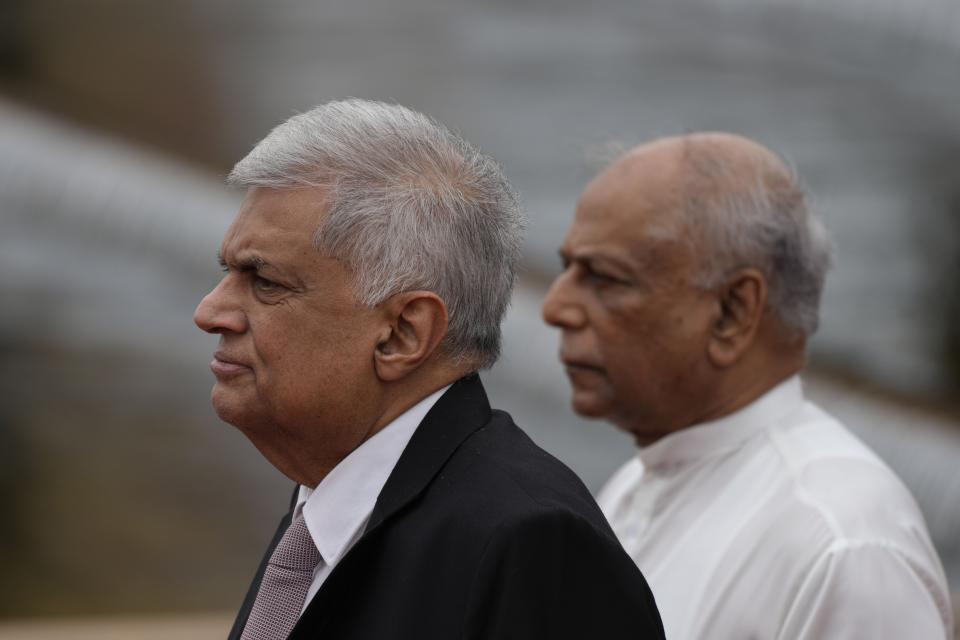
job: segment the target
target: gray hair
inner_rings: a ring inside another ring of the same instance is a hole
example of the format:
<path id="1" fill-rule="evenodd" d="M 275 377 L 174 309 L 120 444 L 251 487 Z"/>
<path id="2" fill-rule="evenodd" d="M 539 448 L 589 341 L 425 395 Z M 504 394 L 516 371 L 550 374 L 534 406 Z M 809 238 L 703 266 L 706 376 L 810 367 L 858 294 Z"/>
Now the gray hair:
<path id="1" fill-rule="evenodd" d="M 525 221 L 517 196 L 495 161 L 427 116 L 398 105 L 354 99 L 327 102 L 278 126 L 235 166 L 228 178 L 230 185 L 275 187 L 321 187 L 326 191 L 327 215 L 315 234 L 317 250 L 343 262 L 353 273 L 355 295 L 360 302 L 373 307 L 402 291 L 430 290 L 445 302 L 449 318 L 448 330 L 440 348 L 456 362 L 480 368 L 491 366 L 499 355 L 501 338 L 500 324 L 511 298 Z"/>
<path id="2" fill-rule="evenodd" d="M 731 277 L 736 270 L 746 267 L 759 268 L 767 278 L 769 288 L 768 305 L 786 327 L 804 337 L 812 335 L 818 327 L 820 299 L 826 275 L 832 264 L 833 245 L 825 227 L 819 218 L 808 209 L 804 193 L 794 169 L 771 154 L 769 159 L 757 158 L 746 180 L 722 150 L 709 144 L 698 144 L 688 147 L 686 157 L 690 184 L 685 188 L 683 209 L 687 228 L 694 236 L 702 267 L 698 284 L 706 288 L 714 287 Z"/>

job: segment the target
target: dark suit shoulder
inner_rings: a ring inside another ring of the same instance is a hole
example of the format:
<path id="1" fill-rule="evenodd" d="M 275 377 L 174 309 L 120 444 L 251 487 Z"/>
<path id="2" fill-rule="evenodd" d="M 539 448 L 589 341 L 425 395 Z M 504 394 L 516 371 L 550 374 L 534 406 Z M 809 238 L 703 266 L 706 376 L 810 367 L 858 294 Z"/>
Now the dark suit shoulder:
<path id="1" fill-rule="evenodd" d="M 425 419 L 381 494 L 382 515 L 335 568 L 298 623 L 296 638 L 499 638 L 662 638 L 655 606 L 642 575 L 617 542 L 589 492 L 569 469 L 534 444 L 505 413 L 473 408 L 467 422 L 452 401 Z M 467 391 L 480 389 L 478 383 L 464 385 Z"/>
<path id="2" fill-rule="evenodd" d="M 476 534 L 484 536 L 483 548 L 471 587 L 464 637 L 470 638 L 663 638 L 663 631 L 654 599 L 641 573 L 623 550 L 586 488 L 567 467 L 538 447 L 503 412 L 496 412 L 490 423 L 465 442 L 455 460 L 451 460 L 449 482 L 463 494 L 462 508 L 478 511 Z M 459 482 L 473 477 L 472 488 L 459 487 Z"/>
<path id="3" fill-rule="evenodd" d="M 576 515 L 607 533 L 609 528 L 593 497 L 577 476 L 564 464 L 538 446 L 518 427 L 506 412 L 494 410 L 488 423 L 465 440 L 444 467 L 434 484 L 435 489 L 455 492 L 464 508 L 480 509 L 476 516 L 494 521 L 493 526 L 505 519 L 522 518 L 534 513 L 563 512 Z"/>

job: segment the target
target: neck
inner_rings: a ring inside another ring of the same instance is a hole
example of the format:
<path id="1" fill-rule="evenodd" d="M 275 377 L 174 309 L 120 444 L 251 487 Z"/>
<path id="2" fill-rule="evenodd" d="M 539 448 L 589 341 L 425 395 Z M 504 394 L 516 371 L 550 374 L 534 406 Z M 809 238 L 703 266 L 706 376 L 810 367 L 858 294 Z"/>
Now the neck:
<path id="1" fill-rule="evenodd" d="M 755 350 L 731 367 L 722 372 L 713 386 L 716 391 L 713 395 L 714 401 L 706 410 L 698 423 L 712 421 L 735 412 L 750 404 L 787 379 L 798 373 L 805 363 L 805 351 L 803 342 L 788 344 L 779 344 L 772 348 Z"/>
<path id="2" fill-rule="evenodd" d="M 418 372 L 401 380 L 385 385 L 383 391 L 383 409 L 365 439 L 369 438 L 384 428 L 398 417 L 429 395 L 442 388 L 455 382 L 468 373 L 469 369 L 441 366 L 422 372 Z"/>
<path id="3" fill-rule="evenodd" d="M 714 370 L 713 374 L 702 380 L 697 391 L 690 394 L 686 405 L 687 412 L 682 415 L 676 414 L 662 421 L 662 428 L 654 430 L 647 425 L 642 429 L 632 430 L 638 446 L 648 446 L 665 435 L 697 425 L 716 420 L 736 412 L 750 404 L 801 370 L 805 361 L 804 344 L 795 342 L 790 345 L 781 344 L 775 349 L 753 351 L 736 363 L 722 370 Z"/>
<path id="4" fill-rule="evenodd" d="M 430 394 L 457 380 L 470 371 L 437 365 L 428 369 L 419 370 L 399 380 L 388 382 L 381 381 L 364 393 L 354 412 L 339 424 L 320 430 L 297 430 L 298 437 L 279 439 L 275 437 L 277 430 L 283 430 L 282 425 L 271 424 L 269 429 L 257 429 L 247 433 L 251 441 L 276 468 L 293 481 L 313 489 L 345 458 L 369 439 Z M 264 433 L 271 433 L 271 438 L 260 437 Z"/>

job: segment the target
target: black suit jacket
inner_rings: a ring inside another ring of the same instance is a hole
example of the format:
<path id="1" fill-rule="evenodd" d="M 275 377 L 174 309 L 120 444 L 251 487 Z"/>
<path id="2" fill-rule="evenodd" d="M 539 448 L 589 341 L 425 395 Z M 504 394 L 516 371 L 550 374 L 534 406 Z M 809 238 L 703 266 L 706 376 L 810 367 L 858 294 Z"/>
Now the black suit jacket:
<path id="1" fill-rule="evenodd" d="M 663 638 L 663 628 L 652 594 L 638 569 L 621 547 L 587 489 L 568 468 L 535 445 L 503 411 L 492 411 L 477 375 L 458 381 L 440 398 L 416 430 L 380 494 L 364 534 L 329 575 L 291 633 L 290 639 L 412 639 L 563 638 Z M 267 559 L 290 522 L 287 514 L 274 537 L 229 636 L 238 640 L 255 598 Z"/>

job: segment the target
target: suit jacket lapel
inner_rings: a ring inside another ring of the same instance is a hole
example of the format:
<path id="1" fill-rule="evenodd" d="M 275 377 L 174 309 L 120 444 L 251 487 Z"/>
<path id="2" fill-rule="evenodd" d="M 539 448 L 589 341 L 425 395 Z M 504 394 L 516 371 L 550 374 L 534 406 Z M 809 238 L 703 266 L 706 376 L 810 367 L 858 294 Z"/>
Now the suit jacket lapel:
<path id="1" fill-rule="evenodd" d="M 389 477 L 377 500 L 366 529 L 365 535 L 371 532 L 425 489 L 453 453 L 467 437 L 490 420 L 491 409 L 478 375 L 473 374 L 456 382 L 433 406 L 415 432 Z"/>

